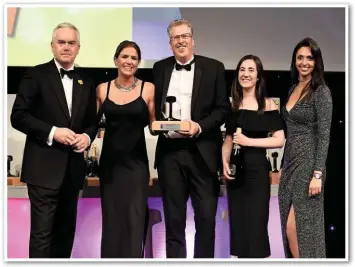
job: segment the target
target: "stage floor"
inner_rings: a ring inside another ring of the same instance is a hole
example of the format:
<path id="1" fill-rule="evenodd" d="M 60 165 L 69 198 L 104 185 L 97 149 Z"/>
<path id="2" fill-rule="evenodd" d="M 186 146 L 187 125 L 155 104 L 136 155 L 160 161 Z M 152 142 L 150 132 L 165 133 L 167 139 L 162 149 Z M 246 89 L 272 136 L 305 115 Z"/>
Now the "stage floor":
<path id="1" fill-rule="evenodd" d="M 101 226 L 101 211 L 99 198 L 81 198 L 78 205 L 77 228 L 72 255 L 72 258 L 100 258 Z M 28 258 L 28 245 L 30 225 L 30 211 L 29 200 L 26 198 L 8 198 L 7 223 L 7 256 L 12 259 L 19 258 Z M 150 252 L 146 253 L 155 258 L 165 258 L 165 235 L 163 209 L 161 198 L 157 197 L 149 198 L 149 207 L 152 211 L 156 221 L 152 227 L 151 236 L 151 243 L 152 247 Z M 225 197 L 220 197 L 216 218 L 216 233 L 215 258 L 229 258 L 229 231 L 228 220 L 226 216 L 227 201 Z M 268 226 L 271 249 L 271 258 L 284 258 L 284 254 L 282 242 L 279 210 L 277 197 L 271 197 L 270 201 L 269 226 Z M 195 233 L 193 217 L 193 211 L 189 200 L 187 211 L 187 220 L 186 233 L 188 258 L 193 258 L 194 233 Z"/>

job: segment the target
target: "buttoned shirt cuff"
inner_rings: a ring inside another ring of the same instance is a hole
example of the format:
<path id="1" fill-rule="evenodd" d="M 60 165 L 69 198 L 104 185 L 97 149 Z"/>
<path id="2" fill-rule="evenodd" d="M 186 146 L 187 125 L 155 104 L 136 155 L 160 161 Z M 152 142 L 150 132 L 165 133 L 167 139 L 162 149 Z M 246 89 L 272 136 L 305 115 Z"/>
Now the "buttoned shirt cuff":
<path id="1" fill-rule="evenodd" d="M 53 140 L 54 134 L 57 128 L 58 127 L 53 126 L 51 130 L 47 139 L 47 142 L 48 146 L 52 146 L 53 142 Z"/>
<path id="2" fill-rule="evenodd" d="M 91 142 L 91 140 L 88 134 L 84 133 L 83 134 L 87 136 L 88 140 L 88 148 L 90 146 Z"/>
<path id="3" fill-rule="evenodd" d="M 198 137 L 202 132 L 202 130 L 199 124 L 198 123 L 199 131 L 195 136 Z"/>

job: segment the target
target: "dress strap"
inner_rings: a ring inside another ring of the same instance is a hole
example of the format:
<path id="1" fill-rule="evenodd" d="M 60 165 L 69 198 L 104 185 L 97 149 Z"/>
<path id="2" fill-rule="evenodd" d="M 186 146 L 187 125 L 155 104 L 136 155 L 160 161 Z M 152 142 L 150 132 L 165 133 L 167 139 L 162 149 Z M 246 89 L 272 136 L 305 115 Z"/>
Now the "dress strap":
<path id="1" fill-rule="evenodd" d="M 140 96 L 142 96 L 143 89 L 145 81 L 142 81 L 141 89 Z"/>
<path id="2" fill-rule="evenodd" d="M 109 93 L 110 89 L 111 81 L 108 81 L 107 86 L 107 91 L 106 98 L 108 98 Z"/>

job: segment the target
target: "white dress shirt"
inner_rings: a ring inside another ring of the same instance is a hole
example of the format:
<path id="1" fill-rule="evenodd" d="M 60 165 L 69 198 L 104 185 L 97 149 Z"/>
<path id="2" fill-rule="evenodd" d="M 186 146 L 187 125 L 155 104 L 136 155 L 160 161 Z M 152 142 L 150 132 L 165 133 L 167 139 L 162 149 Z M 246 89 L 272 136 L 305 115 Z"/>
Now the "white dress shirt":
<path id="1" fill-rule="evenodd" d="M 182 120 L 188 120 L 192 118 L 190 114 L 191 110 L 191 100 L 193 83 L 194 75 L 195 64 L 191 64 L 191 72 L 184 69 L 177 71 L 174 66 L 171 77 L 167 94 L 167 96 L 176 96 L 176 101 L 173 105 L 173 117 Z M 165 102 L 165 116 L 168 117 L 169 104 Z M 189 64 L 193 59 L 191 60 L 185 64 Z M 178 60 L 177 62 L 182 65 Z"/>
<path id="2" fill-rule="evenodd" d="M 177 119 L 184 120 L 191 120 L 191 103 L 193 84 L 194 76 L 195 64 L 192 64 L 190 72 L 184 69 L 177 71 L 174 66 L 171 77 L 168 89 L 167 96 L 175 96 L 177 100 L 173 104 L 172 116 Z M 173 131 L 168 132 L 168 137 L 173 138 L 186 138 L 187 136 L 178 133 Z M 165 103 L 164 114 L 167 118 L 169 114 L 169 103 Z M 195 58 L 193 58 L 184 64 L 182 64 L 177 59 L 177 63 L 182 65 L 186 65 L 190 63 Z M 201 128 L 199 126 L 199 133 L 201 132 Z"/>
<path id="3" fill-rule="evenodd" d="M 72 99 L 73 83 L 73 79 L 71 79 L 66 75 L 64 75 L 61 79 L 63 86 L 65 94 L 67 106 L 68 106 L 69 115 L 71 116 L 72 110 Z M 48 145 L 51 146 L 53 142 L 54 133 L 57 128 L 58 127 L 53 126 L 48 137 L 47 142 Z M 55 64 L 58 70 L 60 76 L 60 69 L 62 68 L 67 71 L 74 70 L 74 64 L 68 69 L 66 69 L 59 64 L 55 58 L 54 60 Z M 89 136 L 86 134 L 89 140 L 89 146 L 91 141 Z"/>

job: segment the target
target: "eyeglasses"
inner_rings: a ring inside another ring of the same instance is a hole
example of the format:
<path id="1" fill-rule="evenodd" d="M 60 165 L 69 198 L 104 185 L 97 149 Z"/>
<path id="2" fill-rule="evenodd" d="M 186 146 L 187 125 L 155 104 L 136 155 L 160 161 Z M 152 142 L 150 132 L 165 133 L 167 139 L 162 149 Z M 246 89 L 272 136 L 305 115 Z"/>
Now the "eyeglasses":
<path id="1" fill-rule="evenodd" d="M 171 35 L 170 40 L 179 41 L 181 37 L 184 41 L 185 40 L 192 37 L 192 35 L 193 34 L 187 33 L 184 34 L 172 36 Z"/>

